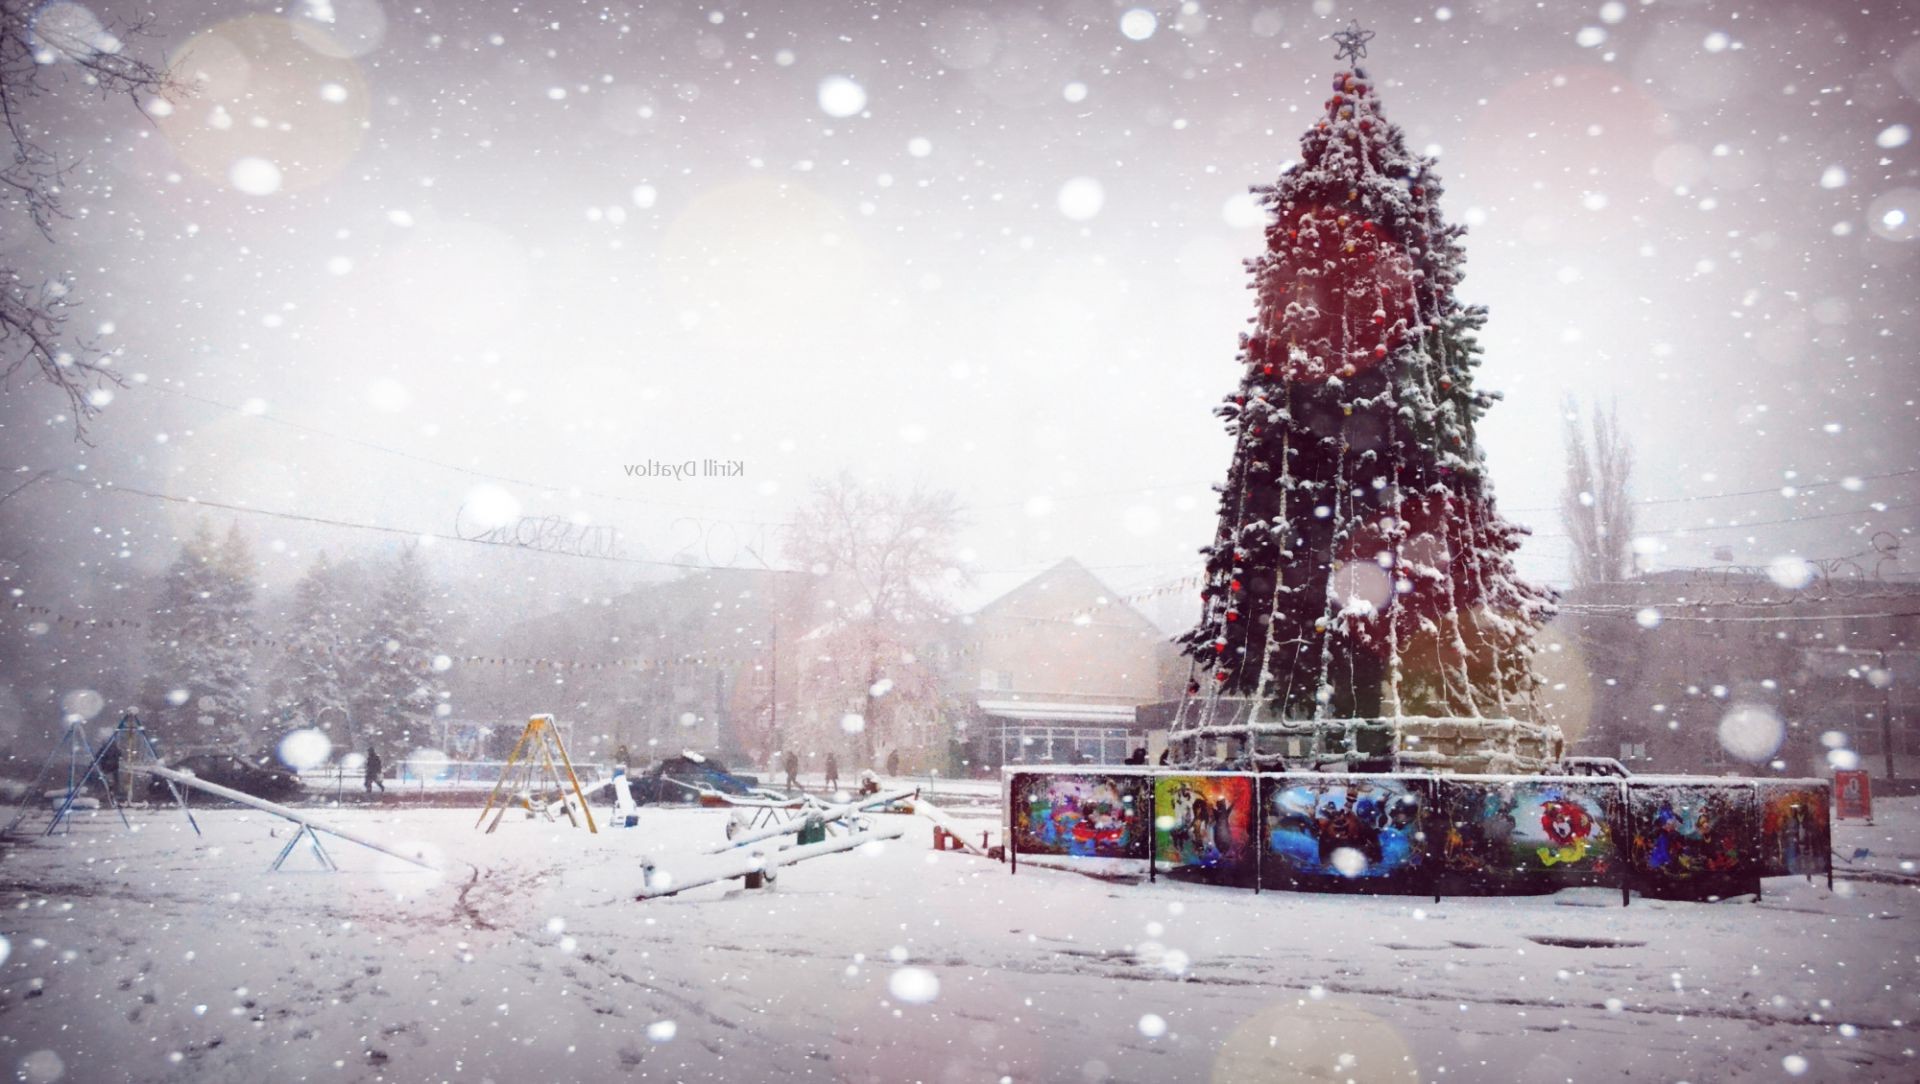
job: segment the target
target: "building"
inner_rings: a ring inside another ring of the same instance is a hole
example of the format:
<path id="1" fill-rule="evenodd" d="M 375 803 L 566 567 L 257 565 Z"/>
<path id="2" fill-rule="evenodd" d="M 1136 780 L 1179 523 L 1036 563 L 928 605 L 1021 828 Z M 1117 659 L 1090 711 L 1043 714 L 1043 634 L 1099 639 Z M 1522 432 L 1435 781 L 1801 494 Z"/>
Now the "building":
<path id="1" fill-rule="evenodd" d="M 1118 763 L 1150 741 L 1136 709 L 1167 699 L 1183 673 L 1176 650 L 1163 632 L 1076 561 L 1068 557 L 958 622 L 949 679 L 964 717 L 955 727 L 960 770 L 979 775 L 1007 763 Z"/>
<path id="2" fill-rule="evenodd" d="M 805 578 L 765 570 L 703 569 L 549 615 L 525 620 L 502 629 L 480 658 L 463 666 L 462 703 L 484 703 L 503 720 L 523 723 L 530 713 L 551 713 L 574 729 L 575 756 L 607 760 L 623 745 L 635 764 L 688 749 L 717 754 L 729 762 L 762 762 L 777 745 L 774 733 L 788 704 L 776 703 L 772 690 L 786 645 L 796 641 L 807 620 L 791 597 Z"/>
<path id="3" fill-rule="evenodd" d="M 1777 570 L 1707 569 L 1669 571 L 1571 592 L 1544 636 L 1547 711 L 1566 730 L 1575 754 L 1617 757 L 1637 771 L 1817 776 L 1857 761 L 1877 782 L 1920 779 L 1920 582 L 1884 579 L 1844 562 L 1794 563 Z"/>

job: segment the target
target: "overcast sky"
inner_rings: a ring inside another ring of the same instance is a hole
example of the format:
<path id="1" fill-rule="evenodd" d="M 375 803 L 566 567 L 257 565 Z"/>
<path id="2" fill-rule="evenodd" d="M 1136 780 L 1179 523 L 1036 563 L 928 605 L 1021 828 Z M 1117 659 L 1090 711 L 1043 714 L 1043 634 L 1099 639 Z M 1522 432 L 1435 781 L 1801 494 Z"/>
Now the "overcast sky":
<path id="1" fill-rule="evenodd" d="M 973 603 L 1070 554 L 1125 592 L 1196 574 L 1230 448 L 1209 408 L 1236 384 L 1235 343 L 1252 309 L 1240 264 L 1263 243 L 1247 186 L 1271 182 L 1293 157 L 1337 67 L 1325 35 L 1355 17 L 1377 31 L 1368 63 L 1390 117 L 1439 158 L 1449 218 L 1471 225 L 1463 299 L 1490 307 L 1482 385 L 1507 394 L 1482 429 L 1502 509 L 1537 530 L 1521 568 L 1551 583 L 1566 577 L 1566 545 L 1557 518 L 1562 400 L 1616 401 L 1634 444 L 1648 566 L 1852 554 L 1880 529 L 1911 537 L 1917 468 L 1920 18 L 1913 4 L 1657 3 L 1105 3 L 528 3 L 343 0 L 290 4 L 160 3 L 130 45 L 201 86 L 161 117 L 72 88 L 40 112 L 56 149 L 81 161 L 73 220 L 49 247 L 9 218 L 0 238 L 8 262 L 31 273 L 71 272 L 92 328 L 131 376 L 78 446 L 47 387 L 16 381 L 0 400 L 5 469 L 53 468 L 159 492 L 411 531 L 452 533 L 457 516 L 556 515 L 620 529 L 628 555 L 726 561 L 789 514 L 811 479 L 836 471 L 955 488 L 972 511 Z M 0 532 L 41 569 L 98 561 L 160 567 L 192 509 L 47 482 L 0 508 Z M 297 574 L 314 552 L 396 545 L 379 534 L 243 515 L 278 582 Z M 567 579 L 567 560 L 461 556 L 463 574 Z M 629 478 L 627 463 L 741 460 L 739 478 Z M 98 4 L 108 20 L 141 17 L 142 5 Z"/>

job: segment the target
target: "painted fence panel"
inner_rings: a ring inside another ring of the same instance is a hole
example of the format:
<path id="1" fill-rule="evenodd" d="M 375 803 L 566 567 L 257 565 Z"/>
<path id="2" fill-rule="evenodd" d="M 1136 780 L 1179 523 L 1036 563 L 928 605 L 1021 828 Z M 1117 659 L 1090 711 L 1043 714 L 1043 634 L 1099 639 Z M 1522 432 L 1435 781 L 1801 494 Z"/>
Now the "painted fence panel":
<path id="1" fill-rule="evenodd" d="M 1012 854 L 1148 861 L 1174 876 L 1232 884 L 1315 890 L 1453 894 L 1549 892 L 1577 885 L 1618 885 L 1662 898 L 1707 898 L 1758 891 L 1761 877 L 1825 872 L 1831 849 L 1831 786 L 1823 780 L 1754 780 L 1640 776 L 1625 780 L 1568 777 L 1108 770 L 1076 768 L 1012 771 L 1004 777 Z"/>
<path id="2" fill-rule="evenodd" d="M 1831 787 L 1823 780 L 1762 781 L 1756 785 L 1760 831 L 1760 871 L 1762 876 L 1808 875 L 1826 872 L 1831 864 Z"/>
<path id="3" fill-rule="evenodd" d="M 1459 778 L 1438 779 L 1428 833 L 1442 892 L 1550 892 L 1579 885 L 1618 884 L 1625 874 L 1622 842 L 1626 837 L 1621 783 L 1613 781 L 1555 778 Z"/>
<path id="4" fill-rule="evenodd" d="M 1253 775 L 1201 774 L 1158 775 L 1153 779 L 1154 855 L 1157 866 L 1173 875 L 1249 885 L 1255 880 L 1256 856 L 1257 784 Z"/>
<path id="5" fill-rule="evenodd" d="M 1631 833 L 1630 858 L 1636 885 L 1647 895 L 1686 898 L 1730 895 L 1758 890 L 1759 875 L 1754 783 L 1641 777 L 1630 780 L 1629 795 Z"/>
<path id="6" fill-rule="evenodd" d="M 1391 892 L 1425 892 L 1422 814 L 1431 794 L 1431 778 L 1381 775 L 1293 774 L 1260 777 L 1261 809 L 1261 880 L 1264 886 Z"/>
<path id="7" fill-rule="evenodd" d="M 1148 808 L 1151 798 L 1152 778 L 1145 774 L 1071 773 L 1015 773 L 1009 787 L 1011 839 L 1019 853 L 1084 857 L 1148 859 Z"/>

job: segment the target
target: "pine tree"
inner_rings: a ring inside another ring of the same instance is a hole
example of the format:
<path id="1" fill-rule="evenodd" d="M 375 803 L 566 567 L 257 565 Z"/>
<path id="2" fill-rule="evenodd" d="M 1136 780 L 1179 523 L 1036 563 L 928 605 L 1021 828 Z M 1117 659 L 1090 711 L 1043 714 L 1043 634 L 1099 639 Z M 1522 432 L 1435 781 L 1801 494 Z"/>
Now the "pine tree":
<path id="1" fill-rule="evenodd" d="M 336 742 L 350 742 L 346 713 L 350 710 L 346 679 L 354 648 L 348 629 L 348 610 L 340 574 L 323 551 L 296 586 L 286 637 L 286 652 L 276 672 L 271 707 L 278 725 L 286 729 L 318 727 L 331 731 Z"/>
<path id="2" fill-rule="evenodd" d="M 235 524 L 223 544 L 217 544 L 204 521 L 167 571 L 151 624 L 150 661 L 145 700 L 156 710 L 173 740 L 196 744 L 214 744 L 242 753 L 256 752 L 263 736 L 251 712 L 253 643 L 258 639 L 252 616 L 254 566 L 245 540 Z"/>
<path id="3" fill-rule="evenodd" d="M 403 549 L 380 593 L 361 640 L 354 692 L 356 729 L 370 741 L 407 746 L 429 739 L 432 723 L 446 700 L 446 686 L 434 660 L 440 653 L 441 623 L 433 605 L 434 590 L 414 548 Z"/>
<path id="4" fill-rule="evenodd" d="M 1205 738 L 1223 697 L 1250 700 L 1255 716 L 1280 721 L 1426 717 L 1513 719 L 1535 686 L 1529 639 L 1552 611 L 1549 594 L 1517 578 L 1510 560 L 1524 531 L 1499 517 L 1474 426 L 1497 397 L 1474 386 L 1484 309 L 1462 305 L 1453 294 L 1462 276 L 1462 228 L 1444 223 L 1434 159 L 1409 153 L 1401 130 L 1384 118 L 1374 85 L 1357 65 L 1335 75 L 1325 114 L 1302 138 L 1302 159 L 1272 186 L 1254 189 L 1271 215 L 1265 254 L 1248 262 L 1257 313 L 1240 344 L 1241 385 L 1216 411 L 1235 440 L 1214 541 L 1207 548 L 1202 618 L 1179 641 L 1196 666 L 1183 725 Z"/>

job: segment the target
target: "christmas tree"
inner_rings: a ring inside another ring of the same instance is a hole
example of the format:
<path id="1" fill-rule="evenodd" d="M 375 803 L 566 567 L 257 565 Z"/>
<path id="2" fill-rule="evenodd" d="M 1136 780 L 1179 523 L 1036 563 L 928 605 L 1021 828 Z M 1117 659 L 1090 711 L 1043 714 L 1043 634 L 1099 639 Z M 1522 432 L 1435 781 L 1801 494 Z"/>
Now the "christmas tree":
<path id="1" fill-rule="evenodd" d="M 1202 618 L 1180 641 L 1195 670 L 1175 736 L 1178 754 L 1189 763 L 1434 767 L 1452 770 L 1543 770 L 1559 756 L 1558 730 L 1524 721 L 1532 712 L 1531 637 L 1552 611 L 1550 595 L 1516 577 L 1511 558 L 1524 531 L 1499 517 L 1474 426 L 1497 397 L 1474 386 L 1484 310 L 1459 303 L 1463 229 L 1443 222 L 1435 161 L 1409 152 L 1401 130 L 1383 117 L 1376 87 L 1357 64 L 1334 75 L 1325 114 L 1302 138 L 1302 159 L 1270 187 L 1254 189 L 1271 215 L 1265 254 L 1248 262 L 1257 310 L 1238 357 L 1243 373 L 1238 389 L 1217 410 L 1235 441 L 1214 540 L 1207 548 Z M 1340 33 L 1341 58 L 1362 59 L 1367 32 Z"/>

